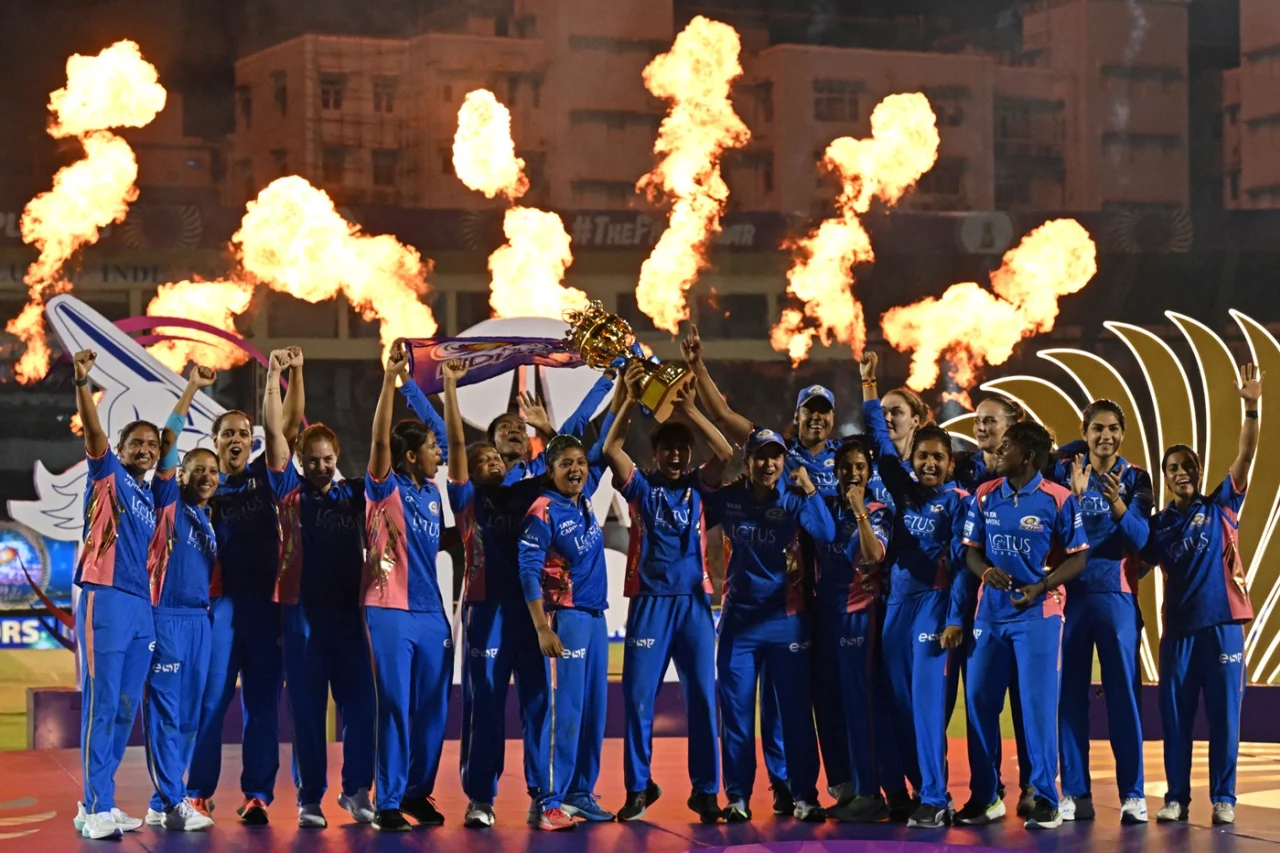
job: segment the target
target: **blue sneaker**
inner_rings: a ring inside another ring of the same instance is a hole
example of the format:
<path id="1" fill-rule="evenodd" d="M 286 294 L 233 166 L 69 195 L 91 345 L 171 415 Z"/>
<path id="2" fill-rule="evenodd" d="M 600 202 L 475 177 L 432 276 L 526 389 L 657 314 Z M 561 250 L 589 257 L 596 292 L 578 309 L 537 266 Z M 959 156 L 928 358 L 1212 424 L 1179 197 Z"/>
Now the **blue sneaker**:
<path id="1" fill-rule="evenodd" d="M 615 814 L 601 807 L 594 795 L 576 794 L 570 794 L 562 804 L 562 811 L 571 817 L 592 822 L 611 822 L 615 820 Z"/>

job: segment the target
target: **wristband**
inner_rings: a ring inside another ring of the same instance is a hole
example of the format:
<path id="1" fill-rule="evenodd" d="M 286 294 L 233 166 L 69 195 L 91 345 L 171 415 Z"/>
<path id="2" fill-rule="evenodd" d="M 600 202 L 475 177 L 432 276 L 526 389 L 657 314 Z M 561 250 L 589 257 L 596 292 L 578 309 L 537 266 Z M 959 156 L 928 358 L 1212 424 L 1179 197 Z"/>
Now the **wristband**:
<path id="1" fill-rule="evenodd" d="M 869 519 L 869 514 L 865 513 L 854 513 L 853 518 L 857 521 L 863 521 Z"/>
<path id="2" fill-rule="evenodd" d="M 809 499 L 820 493 L 819 490 L 815 488 L 812 492 L 806 492 L 805 495 L 806 499 Z"/>
<path id="3" fill-rule="evenodd" d="M 869 387 L 874 387 L 878 384 L 876 380 L 863 380 L 862 385 L 864 388 Z"/>
<path id="4" fill-rule="evenodd" d="M 981 583 L 986 583 L 986 578 L 988 574 L 996 568 L 995 566 L 989 566 L 983 573 L 981 577 Z"/>
<path id="5" fill-rule="evenodd" d="M 184 431 L 186 424 L 186 417 L 175 412 L 172 412 L 164 424 L 164 428 L 173 432 L 178 436 Z"/>
<path id="6" fill-rule="evenodd" d="M 83 387 L 87 385 L 89 380 L 86 376 L 85 378 L 79 378 L 75 379 L 73 383 L 75 387 Z"/>
<path id="7" fill-rule="evenodd" d="M 1254 419 L 1258 419 L 1259 413 L 1257 409 L 1251 410 L 1246 410 L 1245 415 L 1246 418 Z"/>

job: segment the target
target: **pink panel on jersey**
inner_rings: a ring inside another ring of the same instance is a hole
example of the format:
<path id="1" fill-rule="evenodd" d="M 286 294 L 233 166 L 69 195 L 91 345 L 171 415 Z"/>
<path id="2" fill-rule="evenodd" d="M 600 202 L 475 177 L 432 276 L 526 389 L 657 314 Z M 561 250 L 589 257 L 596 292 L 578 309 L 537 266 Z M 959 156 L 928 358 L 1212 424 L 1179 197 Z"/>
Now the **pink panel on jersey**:
<path id="1" fill-rule="evenodd" d="M 1224 519 L 1221 524 L 1224 545 L 1222 557 L 1222 568 L 1225 592 L 1233 620 L 1252 620 L 1254 616 L 1247 585 L 1245 572 L 1238 548 L 1238 531 L 1232 522 Z"/>
<path id="2" fill-rule="evenodd" d="M 120 519 L 120 513 L 116 503 L 115 476 L 109 476 L 93 482 L 88 508 L 89 530 L 85 539 L 82 557 L 82 582 L 113 587 Z"/>
<path id="3" fill-rule="evenodd" d="M 299 599 L 302 570 L 301 489 L 296 487 L 282 499 L 276 502 L 276 511 L 280 546 L 277 576 L 273 599 L 282 604 L 297 604 Z"/>
<path id="4" fill-rule="evenodd" d="M 159 605 L 167 572 L 167 568 L 175 540 L 176 514 L 177 504 L 169 504 L 161 509 L 157 516 L 157 527 L 148 548 L 147 562 L 151 602 L 154 607 Z"/>
<path id="5" fill-rule="evenodd" d="M 366 504 L 366 527 L 369 553 L 366 563 L 363 597 L 364 605 L 403 610 L 408 610 L 409 563 L 406 538 L 407 527 L 403 505 L 398 488 L 385 499 Z"/>

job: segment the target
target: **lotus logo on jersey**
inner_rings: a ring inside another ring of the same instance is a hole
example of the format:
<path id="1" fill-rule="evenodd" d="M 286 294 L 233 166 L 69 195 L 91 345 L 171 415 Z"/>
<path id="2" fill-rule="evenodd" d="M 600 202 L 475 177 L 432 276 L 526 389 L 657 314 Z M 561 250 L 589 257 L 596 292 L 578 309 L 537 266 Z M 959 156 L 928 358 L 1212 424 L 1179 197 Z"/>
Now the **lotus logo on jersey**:
<path id="1" fill-rule="evenodd" d="M 1039 532 L 1043 530 L 1043 526 L 1041 520 L 1035 516 L 1026 516 L 1021 518 L 1019 523 L 1022 530 L 1033 532 Z"/>
<path id="2" fill-rule="evenodd" d="M 628 637 L 625 643 L 629 646 L 639 648 L 652 648 L 655 644 L 655 640 L 651 638 Z"/>

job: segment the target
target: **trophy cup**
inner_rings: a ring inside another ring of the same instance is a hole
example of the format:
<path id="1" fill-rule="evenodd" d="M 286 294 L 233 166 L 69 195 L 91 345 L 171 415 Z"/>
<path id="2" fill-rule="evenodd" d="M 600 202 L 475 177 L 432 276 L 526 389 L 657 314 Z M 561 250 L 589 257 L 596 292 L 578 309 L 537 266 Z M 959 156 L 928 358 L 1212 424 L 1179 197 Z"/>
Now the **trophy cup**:
<path id="1" fill-rule="evenodd" d="M 564 319 L 571 326 L 565 337 L 567 345 L 578 352 L 586 364 L 598 369 L 615 368 L 624 369 L 633 361 L 642 364 L 647 374 L 642 386 L 640 403 L 652 412 L 655 419 L 662 423 L 670 417 L 680 391 L 693 380 L 693 376 L 683 364 L 663 363 L 643 358 L 629 324 L 620 317 L 606 312 L 601 301 L 591 301 L 586 309 L 566 311 Z"/>

